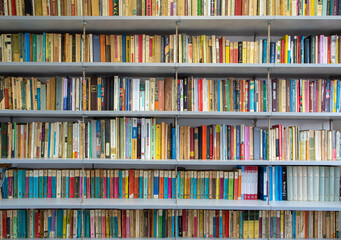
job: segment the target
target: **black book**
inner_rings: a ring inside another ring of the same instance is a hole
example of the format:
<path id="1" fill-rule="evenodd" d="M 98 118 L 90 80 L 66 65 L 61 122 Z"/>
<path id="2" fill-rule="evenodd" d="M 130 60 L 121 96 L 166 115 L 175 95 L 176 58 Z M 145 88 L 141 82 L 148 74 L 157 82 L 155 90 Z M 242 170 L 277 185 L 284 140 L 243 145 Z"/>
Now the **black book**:
<path id="1" fill-rule="evenodd" d="M 179 234 L 178 232 L 180 238 L 181 236 L 182 238 L 183 234 L 182 219 L 183 217 L 182 216 L 178 216 L 178 224 Z M 180 211 L 182 211 L 181 209 Z"/>
<path id="2" fill-rule="evenodd" d="M 264 167 L 260 166 L 258 168 L 258 199 L 264 200 L 263 198 L 264 192 L 263 193 L 264 184 L 263 186 L 264 182 L 264 176 L 263 171 L 264 173 Z"/>
<path id="3" fill-rule="evenodd" d="M 26 17 L 27 15 L 31 16 L 33 15 L 33 11 L 32 2 L 31 0 L 26 0 L 24 1 L 25 7 L 25 13 Z"/>
<path id="4" fill-rule="evenodd" d="M 106 83 L 106 79 L 104 78 L 102 78 L 101 81 L 101 90 L 100 88 L 101 94 L 101 109 L 102 111 L 106 109 L 106 105 L 105 96 L 106 98 L 105 94 L 105 90 L 107 87 Z"/>
<path id="5" fill-rule="evenodd" d="M 183 107 L 184 105 L 184 111 L 187 111 L 188 109 L 188 81 L 186 77 L 183 81 L 183 86 L 184 84 L 183 88 L 184 86 L 183 93 L 184 102 Z"/>
<path id="6" fill-rule="evenodd" d="M 282 198 L 283 202 L 285 200 L 287 200 L 287 167 L 283 166 L 282 169 Z"/>
<path id="7" fill-rule="evenodd" d="M 310 40 L 309 38 L 305 38 L 304 41 L 304 63 L 310 63 Z"/>
<path id="8" fill-rule="evenodd" d="M 77 198 L 81 197 L 80 196 L 79 192 L 80 188 L 80 176 L 74 176 L 75 180 L 75 193 L 74 197 Z"/>
<path id="9" fill-rule="evenodd" d="M 112 82 L 110 78 L 111 77 L 106 77 L 106 88 L 104 89 L 105 93 L 105 110 L 110 110 L 110 106 L 111 96 L 112 95 L 114 94 L 110 94 L 111 88 L 111 82 Z"/>
<path id="10" fill-rule="evenodd" d="M 242 63 L 242 57 L 243 53 L 242 55 L 243 49 L 243 45 L 242 41 L 239 41 L 238 44 L 238 63 Z"/>
<path id="11" fill-rule="evenodd" d="M 198 159 L 202 159 L 202 127 L 198 127 Z"/>

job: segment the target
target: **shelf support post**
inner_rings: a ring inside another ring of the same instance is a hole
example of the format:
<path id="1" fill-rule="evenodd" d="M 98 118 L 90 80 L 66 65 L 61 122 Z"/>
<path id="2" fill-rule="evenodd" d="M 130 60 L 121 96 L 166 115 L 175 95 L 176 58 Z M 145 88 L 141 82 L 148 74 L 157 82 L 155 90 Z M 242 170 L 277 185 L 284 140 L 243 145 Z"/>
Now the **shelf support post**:
<path id="1" fill-rule="evenodd" d="M 270 20 L 268 21 L 268 25 L 267 34 L 268 32 L 267 41 L 267 63 L 270 63 L 270 36 L 271 28 L 272 20 Z"/>
<path id="2" fill-rule="evenodd" d="M 175 33 L 176 35 L 175 50 L 174 59 L 174 63 L 178 63 L 178 29 L 180 22 L 180 20 L 177 20 L 176 23 L 176 27 L 175 31 L 176 29 Z"/>

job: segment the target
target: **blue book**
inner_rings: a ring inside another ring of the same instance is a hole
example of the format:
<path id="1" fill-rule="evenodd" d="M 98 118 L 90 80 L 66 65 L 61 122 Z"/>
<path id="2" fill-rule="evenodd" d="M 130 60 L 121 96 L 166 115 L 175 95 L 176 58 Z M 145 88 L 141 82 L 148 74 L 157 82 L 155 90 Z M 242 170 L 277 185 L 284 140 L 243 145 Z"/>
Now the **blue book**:
<path id="1" fill-rule="evenodd" d="M 126 51 L 126 34 L 122 34 L 122 53 L 125 53 Z M 122 62 L 127 62 L 126 59 L 126 54 L 122 54 Z"/>
<path id="2" fill-rule="evenodd" d="M 273 201 L 272 185 L 273 179 L 272 172 L 272 168 L 274 167 L 270 166 L 269 169 L 269 182 L 270 180 L 269 187 L 269 193 L 270 201 Z"/>
<path id="3" fill-rule="evenodd" d="M 254 99 L 255 101 L 255 82 L 254 80 L 250 80 L 249 85 L 250 83 L 250 95 L 249 99 L 250 97 L 249 103 L 250 101 L 250 108 L 249 106 L 250 111 L 256 111 L 255 108 L 255 104 L 256 106 Z"/>
<path id="4" fill-rule="evenodd" d="M 275 63 L 276 49 L 276 43 L 274 42 L 270 42 L 270 63 Z"/>
<path id="5" fill-rule="evenodd" d="M 216 230 L 216 215 L 214 210 L 213 219 L 213 235 L 215 238 Z"/>
<path id="6" fill-rule="evenodd" d="M 46 62 L 46 33 L 43 33 L 43 62 Z"/>
<path id="7" fill-rule="evenodd" d="M 52 176 L 52 193 L 51 191 L 52 195 L 52 198 L 56 198 L 56 176 Z"/>
<path id="8" fill-rule="evenodd" d="M 154 170 L 154 198 L 158 198 L 159 196 L 159 172 L 158 170 Z"/>
<path id="9" fill-rule="evenodd" d="M 223 218 L 221 214 L 220 215 L 221 211 L 220 210 L 219 217 L 219 238 L 220 238 L 224 237 L 222 236 L 223 234 Z"/>
<path id="10" fill-rule="evenodd" d="M 41 110 L 41 88 L 37 88 L 37 110 Z"/>
<path id="11" fill-rule="evenodd" d="M 34 170 L 33 181 L 33 196 L 34 198 L 38 198 L 39 185 L 38 180 L 38 170 Z"/>
<path id="12" fill-rule="evenodd" d="M 92 35 L 93 39 L 93 62 L 101 62 L 100 45 L 100 36 L 98 35 L 94 35 L 94 34 Z M 123 53 L 122 55 L 124 55 Z"/>
<path id="13" fill-rule="evenodd" d="M 223 195 L 223 199 L 228 199 L 228 178 L 224 178 L 224 186 Z M 243 166 L 242 169 L 244 168 Z"/>
<path id="14" fill-rule="evenodd" d="M 52 213 L 51 216 L 48 216 L 48 236 L 50 236 L 50 232 L 52 231 Z"/>
<path id="15" fill-rule="evenodd" d="M 168 199 L 168 184 L 169 178 L 168 177 L 164 177 L 164 198 L 167 199 Z"/>
<path id="16" fill-rule="evenodd" d="M 22 172 L 24 170 L 18 170 L 18 188 L 17 190 L 18 194 L 18 198 L 23 198 L 23 183 L 22 185 L 23 181 Z"/>
<path id="17" fill-rule="evenodd" d="M 193 192 L 194 190 L 193 198 L 196 199 L 197 199 L 197 178 L 194 178 L 193 184 L 194 186 L 193 190 L 194 188 Z"/>
<path id="18" fill-rule="evenodd" d="M 113 219 L 113 224 L 114 226 L 113 231 L 113 235 L 116 239 L 118 236 L 118 226 L 117 221 L 117 217 L 116 215 Z"/>
<path id="19" fill-rule="evenodd" d="M 282 166 L 277 167 L 279 168 L 278 171 L 278 185 L 275 186 L 278 186 L 278 200 L 281 201 L 282 201 Z M 276 188 L 277 190 L 277 187 Z"/>
<path id="20" fill-rule="evenodd" d="M 267 147 L 267 130 L 262 130 L 263 134 L 263 138 L 262 136 L 263 142 L 263 160 L 268 160 Z"/>
<path id="21" fill-rule="evenodd" d="M 205 176 L 205 199 L 208 199 L 209 197 L 209 176 Z"/>
<path id="22" fill-rule="evenodd" d="M 56 210 L 57 212 L 57 238 L 63 238 L 63 210 L 61 209 Z"/>
<path id="23" fill-rule="evenodd" d="M 293 239 L 296 239 L 296 211 L 292 211 L 292 233 Z"/>
<path id="24" fill-rule="evenodd" d="M 33 173 L 32 176 L 29 177 L 29 198 L 33 198 L 34 186 L 34 184 Z"/>
<path id="25" fill-rule="evenodd" d="M 190 187 L 191 185 L 190 189 L 191 187 L 190 194 L 190 198 L 193 199 L 194 191 L 194 179 L 192 176 L 190 180 Z"/>
<path id="26" fill-rule="evenodd" d="M 174 238 L 175 236 L 175 217 L 172 213 L 171 219 L 172 217 L 171 224 L 172 222 L 171 229 L 171 237 Z"/>
<path id="27" fill-rule="evenodd" d="M 69 178 L 70 180 L 69 174 L 68 174 L 65 179 L 66 179 L 65 193 L 65 197 L 68 198 L 69 198 Z"/>
<path id="28" fill-rule="evenodd" d="M 279 167 L 277 166 L 274 167 L 275 171 L 275 183 L 274 181 L 275 186 L 278 186 L 276 187 L 275 188 L 275 201 L 279 201 L 279 193 L 280 195 L 279 190 Z"/>
<path id="29" fill-rule="evenodd" d="M 49 123 L 48 139 L 49 144 L 48 145 L 48 158 L 50 158 L 50 147 L 51 143 L 50 145 L 51 137 L 51 123 Z"/>
<path id="30" fill-rule="evenodd" d="M 183 193 L 183 184 L 181 184 L 180 172 L 179 174 L 178 172 L 177 177 L 177 183 L 178 181 L 177 188 L 178 197 L 179 199 L 181 194 L 179 193 Z"/>
<path id="31" fill-rule="evenodd" d="M 262 59 L 262 63 L 267 63 L 267 39 L 263 39 L 263 48 Z"/>
<path id="32" fill-rule="evenodd" d="M 143 179 L 144 181 L 143 176 L 140 175 L 139 178 L 139 198 L 143 198 Z"/>
<path id="33" fill-rule="evenodd" d="M 30 62 L 30 53 L 31 55 L 30 50 L 30 35 L 29 33 L 25 33 L 25 62 Z"/>
<path id="34" fill-rule="evenodd" d="M 237 125 L 236 128 L 236 160 L 240 160 L 240 125 Z"/>
<path id="35" fill-rule="evenodd" d="M 172 159 L 176 159 L 176 131 L 175 127 L 170 128 L 172 129 Z"/>
<path id="36" fill-rule="evenodd" d="M 130 111 L 132 110 L 131 106 L 132 92 L 131 82 L 131 78 L 128 78 L 128 90 L 129 88 L 128 93 L 128 110 Z"/>
<path id="37" fill-rule="evenodd" d="M 304 48 L 304 43 L 305 37 L 301 35 L 301 59 L 304 59 L 304 53 L 305 55 L 304 51 L 305 47 Z"/>
<path id="38" fill-rule="evenodd" d="M 111 186 L 110 176 L 107 175 L 107 198 L 110 198 L 110 184 Z"/>

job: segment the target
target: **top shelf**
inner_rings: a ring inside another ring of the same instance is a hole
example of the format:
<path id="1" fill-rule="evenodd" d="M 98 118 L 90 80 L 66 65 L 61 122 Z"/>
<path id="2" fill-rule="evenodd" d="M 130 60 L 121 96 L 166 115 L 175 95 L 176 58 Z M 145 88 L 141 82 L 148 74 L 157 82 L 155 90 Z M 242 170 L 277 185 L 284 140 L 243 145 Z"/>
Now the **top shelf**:
<path id="1" fill-rule="evenodd" d="M 17 32 L 21 31 L 26 32 L 83 32 L 83 22 L 86 22 L 86 33 L 93 33 L 99 32 L 118 33 L 175 33 L 176 25 L 178 23 L 179 32 L 215 34 L 222 35 L 226 34 L 235 35 L 254 35 L 263 36 L 267 35 L 268 26 L 268 22 L 271 22 L 271 35 L 298 34 L 331 34 L 340 32 L 341 16 L 218 16 L 214 17 L 196 16 L 128 16 L 117 17 L 111 16 L 106 17 L 80 16 L 62 16 L 58 17 L 50 16 L 46 17 L 38 16 L 0 16 L 0 32 Z"/>

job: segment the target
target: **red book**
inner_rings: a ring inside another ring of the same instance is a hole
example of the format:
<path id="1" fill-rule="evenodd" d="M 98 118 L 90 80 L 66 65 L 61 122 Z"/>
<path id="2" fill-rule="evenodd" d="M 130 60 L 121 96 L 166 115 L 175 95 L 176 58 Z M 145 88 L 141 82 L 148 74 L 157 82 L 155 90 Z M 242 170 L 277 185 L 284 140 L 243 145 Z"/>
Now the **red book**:
<path id="1" fill-rule="evenodd" d="M 40 233 L 40 225 L 39 227 L 40 223 L 40 215 L 38 211 L 39 210 L 35 210 L 35 218 L 34 216 L 35 220 L 35 238 L 39 238 L 40 236 L 39 237 Z"/>
<path id="2" fill-rule="evenodd" d="M 5 109 L 9 109 L 9 89 L 7 88 L 5 88 Z"/>
<path id="3" fill-rule="evenodd" d="M 2 227 L 3 237 L 3 239 L 7 239 L 7 211 L 5 211 L 7 210 L 3 211 Z"/>
<path id="4" fill-rule="evenodd" d="M 187 211 L 185 210 L 183 210 L 183 221 L 182 219 L 183 227 L 183 232 L 186 232 L 187 234 L 187 213 L 186 215 Z"/>
<path id="5" fill-rule="evenodd" d="M 112 176 L 110 176 L 110 198 L 114 198 L 114 177 Z"/>
<path id="6" fill-rule="evenodd" d="M 210 143 L 209 148 L 209 158 L 212 159 L 213 159 L 213 152 L 214 148 L 213 143 L 214 138 L 213 133 L 213 126 L 210 126 L 209 129 L 209 145 Z"/>
<path id="7" fill-rule="evenodd" d="M 139 45 L 138 49 L 139 53 L 139 63 L 142 63 L 143 61 L 143 57 L 142 59 L 143 53 L 143 47 L 142 38 L 142 34 L 138 35 L 139 37 Z"/>
<path id="8" fill-rule="evenodd" d="M 107 198 L 107 180 L 106 173 L 103 177 L 103 190 L 104 190 L 103 194 L 103 198 Z M 106 171 L 105 169 L 104 171 Z"/>
<path id="9" fill-rule="evenodd" d="M 109 1 L 109 16 L 113 16 L 113 1 Z"/>
<path id="10" fill-rule="evenodd" d="M 226 210 L 225 213 L 225 238 L 229 238 L 229 210 Z"/>
<path id="11" fill-rule="evenodd" d="M 152 16 L 152 0 L 146 0 L 146 16 Z"/>
<path id="12" fill-rule="evenodd" d="M 203 99 L 202 84 L 202 79 L 199 79 L 198 82 L 198 93 L 199 91 L 198 96 L 199 94 L 198 101 L 198 109 L 199 111 L 203 111 Z"/>
<path id="13" fill-rule="evenodd" d="M 73 16 L 77 15 L 75 13 L 75 4 L 73 0 L 71 3 L 71 15 Z M 72 2 L 73 2 L 73 3 L 72 4 Z"/>
<path id="14" fill-rule="evenodd" d="M 331 37 L 326 37 L 328 42 L 327 43 L 328 52 L 327 53 L 327 63 L 330 64 L 331 62 Z"/>
<path id="15" fill-rule="evenodd" d="M 302 62 L 301 57 L 301 36 L 297 36 L 297 55 L 296 53 L 297 59 L 297 63 L 302 63 L 301 60 Z"/>
<path id="16" fill-rule="evenodd" d="M 286 55 L 285 50 L 285 41 L 283 38 L 281 41 L 281 63 L 285 63 L 285 53 Z"/>
<path id="17" fill-rule="evenodd" d="M 253 166 L 253 172 L 257 177 L 258 175 L 258 166 Z M 257 200 L 258 195 L 257 192 L 258 191 L 254 191 L 254 192 L 252 200 Z M 255 178 L 258 179 L 258 178 L 259 177 Z"/>
<path id="18" fill-rule="evenodd" d="M 305 239 L 308 239 L 308 211 L 303 212 L 305 213 L 305 225 L 304 223 L 305 229 Z"/>
<path id="19" fill-rule="evenodd" d="M 74 218 L 74 212 L 72 212 L 77 210 L 73 210 L 71 211 L 70 222 L 70 237 L 73 238 L 73 232 Z M 68 237 L 67 235 L 66 237 Z"/>
<path id="20" fill-rule="evenodd" d="M 194 159 L 194 128 L 190 128 L 190 159 Z"/>
<path id="21" fill-rule="evenodd" d="M 139 188 L 139 170 L 135 170 L 134 185 L 134 198 L 138 198 Z"/>
<path id="22" fill-rule="evenodd" d="M 11 0 L 12 12 L 12 16 L 16 16 L 17 15 L 16 6 L 16 0 Z"/>
<path id="23" fill-rule="evenodd" d="M 129 188 L 129 199 L 130 197 L 130 196 L 134 196 L 134 170 L 129 170 L 129 186 L 128 184 Z"/>
<path id="24" fill-rule="evenodd" d="M 219 41 L 219 52 L 220 50 L 219 54 L 220 58 L 219 56 L 220 62 L 220 63 L 224 63 L 225 61 L 225 59 L 223 59 L 223 41 L 222 43 L 223 39 L 224 38 L 220 38 Z M 225 49 L 224 50 L 225 52 Z"/>
<path id="25" fill-rule="evenodd" d="M 234 15 L 238 16 L 242 15 L 242 0 L 236 0 L 235 3 L 235 13 Z"/>
<path id="26" fill-rule="evenodd" d="M 122 238 L 127 238 L 126 229 L 127 225 L 126 227 L 126 211 L 128 210 L 122 210 L 122 227 L 121 225 L 122 231 Z"/>
<path id="27" fill-rule="evenodd" d="M 75 184 L 75 180 L 73 175 L 72 178 L 70 173 L 69 185 L 70 193 L 70 198 L 74 198 L 75 188 L 74 190 Z"/>
<path id="28" fill-rule="evenodd" d="M 279 160 L 282 160 L 283 155 L 282 150 L 282 125 L 280 124 L 278 125 L 274 125 L 273 128 L 278 128 L 278 144 L 276 141 L 276 150 L 278 147 L 279 153 Z"/>
<path id="29" fill-rule="evenodd" d="M 159 80 L 158 83 L 158 91 L 159 107 L 159 111 L 164 111 L 164 87 L 165 83 L 164 85 L 164 80 Z"/>
<path id="30" fill-rule="evenodd" d="M 236 173 L 234 173 L 234 200 L 238 200 L 238 196 L 239 182 L 239 178 L 236 178 Z"/>
<path id="31" fill-rule="evenodd" d="M 219 238 L 219 225 L 220 227 L 219 222 L 219 210 L 216 210 L 215 213 L 216 217 L 215 218 L 215 226 L 216 226 L 215 230 L 216 230 L 215 234 L 215 238 Z"/>
<path id="32" fill-rule="evenodd" d="M 204 124 L 202 127 L 202 159 L 206 159 L 207 153 L 207 128 Z"/>

